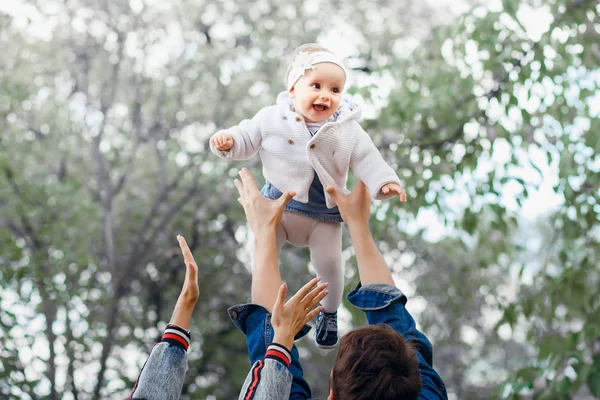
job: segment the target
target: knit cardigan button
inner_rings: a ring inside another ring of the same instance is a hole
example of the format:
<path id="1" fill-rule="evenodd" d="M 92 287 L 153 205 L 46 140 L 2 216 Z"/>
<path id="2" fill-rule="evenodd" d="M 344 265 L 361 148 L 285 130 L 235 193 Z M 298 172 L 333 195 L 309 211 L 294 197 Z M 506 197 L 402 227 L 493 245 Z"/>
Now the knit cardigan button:
<path id="1" fill-rule="evenodd" d="M 300 117 L 296 117 L 296 121 L 299 122 L 302 120 Z"/>
<path id="2" fill-rule="evenodd" d="M 310 145 L 310 148 L 313 149 L 317 146 L 313 143 L 313 144 Z"/>
<path id="3" fill-rule="evenodd" d="M 287 120 L 287 117 L 286 116 L 282 116 L 282 120 Z"/>
<path id="4" fill-rule="evenodd" d="M 288 142 L 291 146 L 292 145 L 294 144 L 294 141 L 291 139 L 289 139 Z"/>

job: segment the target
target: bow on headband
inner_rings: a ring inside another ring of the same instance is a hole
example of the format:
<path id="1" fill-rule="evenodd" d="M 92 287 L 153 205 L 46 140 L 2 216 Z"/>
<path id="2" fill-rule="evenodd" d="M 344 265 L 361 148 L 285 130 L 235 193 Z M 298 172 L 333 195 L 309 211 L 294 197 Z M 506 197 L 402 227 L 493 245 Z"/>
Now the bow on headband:
<path id="1" fill-rule="evenodd" d="M 297 53 L 292 63 L 292 67 L 287 78 L 287 89 L 290 90 L 301 77 L 305 75 L 306 70 L 313 69 L 316 64 L 323 63 L 332 63 L 337 65 L 343 70 L 345 75 L 347 76 L 347 72 L 340 58 L 332 53 L 321 51 L 323 52 L 316 52 L 312 53 L 306 52 L 301 52 Z"/>

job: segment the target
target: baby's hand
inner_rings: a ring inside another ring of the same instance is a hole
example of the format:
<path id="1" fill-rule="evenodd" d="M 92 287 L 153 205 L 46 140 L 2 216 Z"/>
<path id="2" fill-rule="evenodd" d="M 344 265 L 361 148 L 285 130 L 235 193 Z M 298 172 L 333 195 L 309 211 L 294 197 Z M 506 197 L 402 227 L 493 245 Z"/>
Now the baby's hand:
<path id="1" fill-rule="evenodd" d="M 231 135 L 227 133 L 222 133 L 215 135 L 210 139 L 210 143 L 214 146 L 220 151 L 225 151 L 230 150 L 233 146 L 233 139 Z"/>
<path id="2" fill-rule="evenodd" d="M 405 190 L 399 185 L 395 183 L 388 183 L 381 188 L 382 193 L 386 195 L 389 194 L 394 194 L 399 196 L 401 202 L 406 202 L 407 199 Z"/>

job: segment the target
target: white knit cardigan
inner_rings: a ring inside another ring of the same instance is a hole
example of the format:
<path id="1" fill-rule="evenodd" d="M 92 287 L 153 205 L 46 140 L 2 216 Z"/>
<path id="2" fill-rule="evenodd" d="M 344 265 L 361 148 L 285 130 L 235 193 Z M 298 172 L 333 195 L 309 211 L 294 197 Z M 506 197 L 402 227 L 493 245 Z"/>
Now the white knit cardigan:
<path id="1" fill-rule="evenodd" d="M 309 132 L 302 116 L 293 111 L 293 104 L 287 92 L 281 92 L 278 97 L 276 105 L 263 108 L 251 119 L 244 120 L 237 126 L 217 132 L 213 136 L 223 132 L 229 132 L 233 138 L 233 147 L 227 151 L 219 151 L 211 143 L 211 150 L 222 159 L 235 160 L 243 160 L 251 158 L 259 151 L 263 166 L 263 173 L 266 179 L 282 192 L 293 190 L 297 193 L 294 199 L 304 203 L 308 202 L 309 189 L 313 180 L 313 170 L 316 172 L 324 188 L 331 184 L 344 194 L 349 193 L 346 187 L 349 166 L 356 176 L 366 184 L 373 199 L 383 199 L 393 196 L 381 193 L 382 186 L 389 183 L 402 184 L 394 170 L 386 163 L 366 132 L 362 128 L 357 120 L 360 116 L 360 108 L 348 98 L 344 97 L 335 116 L 335 121 L 326 123 L 313 137 Z M 327 207 L 331 208 L 336 205 L 334 200 L 325 192 Z"/>

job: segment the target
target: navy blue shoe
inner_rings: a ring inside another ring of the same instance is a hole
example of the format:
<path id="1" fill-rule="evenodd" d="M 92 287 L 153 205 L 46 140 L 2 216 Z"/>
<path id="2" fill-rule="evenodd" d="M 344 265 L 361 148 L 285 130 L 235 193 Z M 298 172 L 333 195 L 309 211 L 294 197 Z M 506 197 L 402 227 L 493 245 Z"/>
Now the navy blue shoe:
<path id="1" fill-rule="evenodd" d="M 337 344 L 338 341 L 337 312 L 329 313 L 321 311 L 317 316 L 315 340 L 316 346 L 322 349 L 329 349 L 334 348 Z"/>

